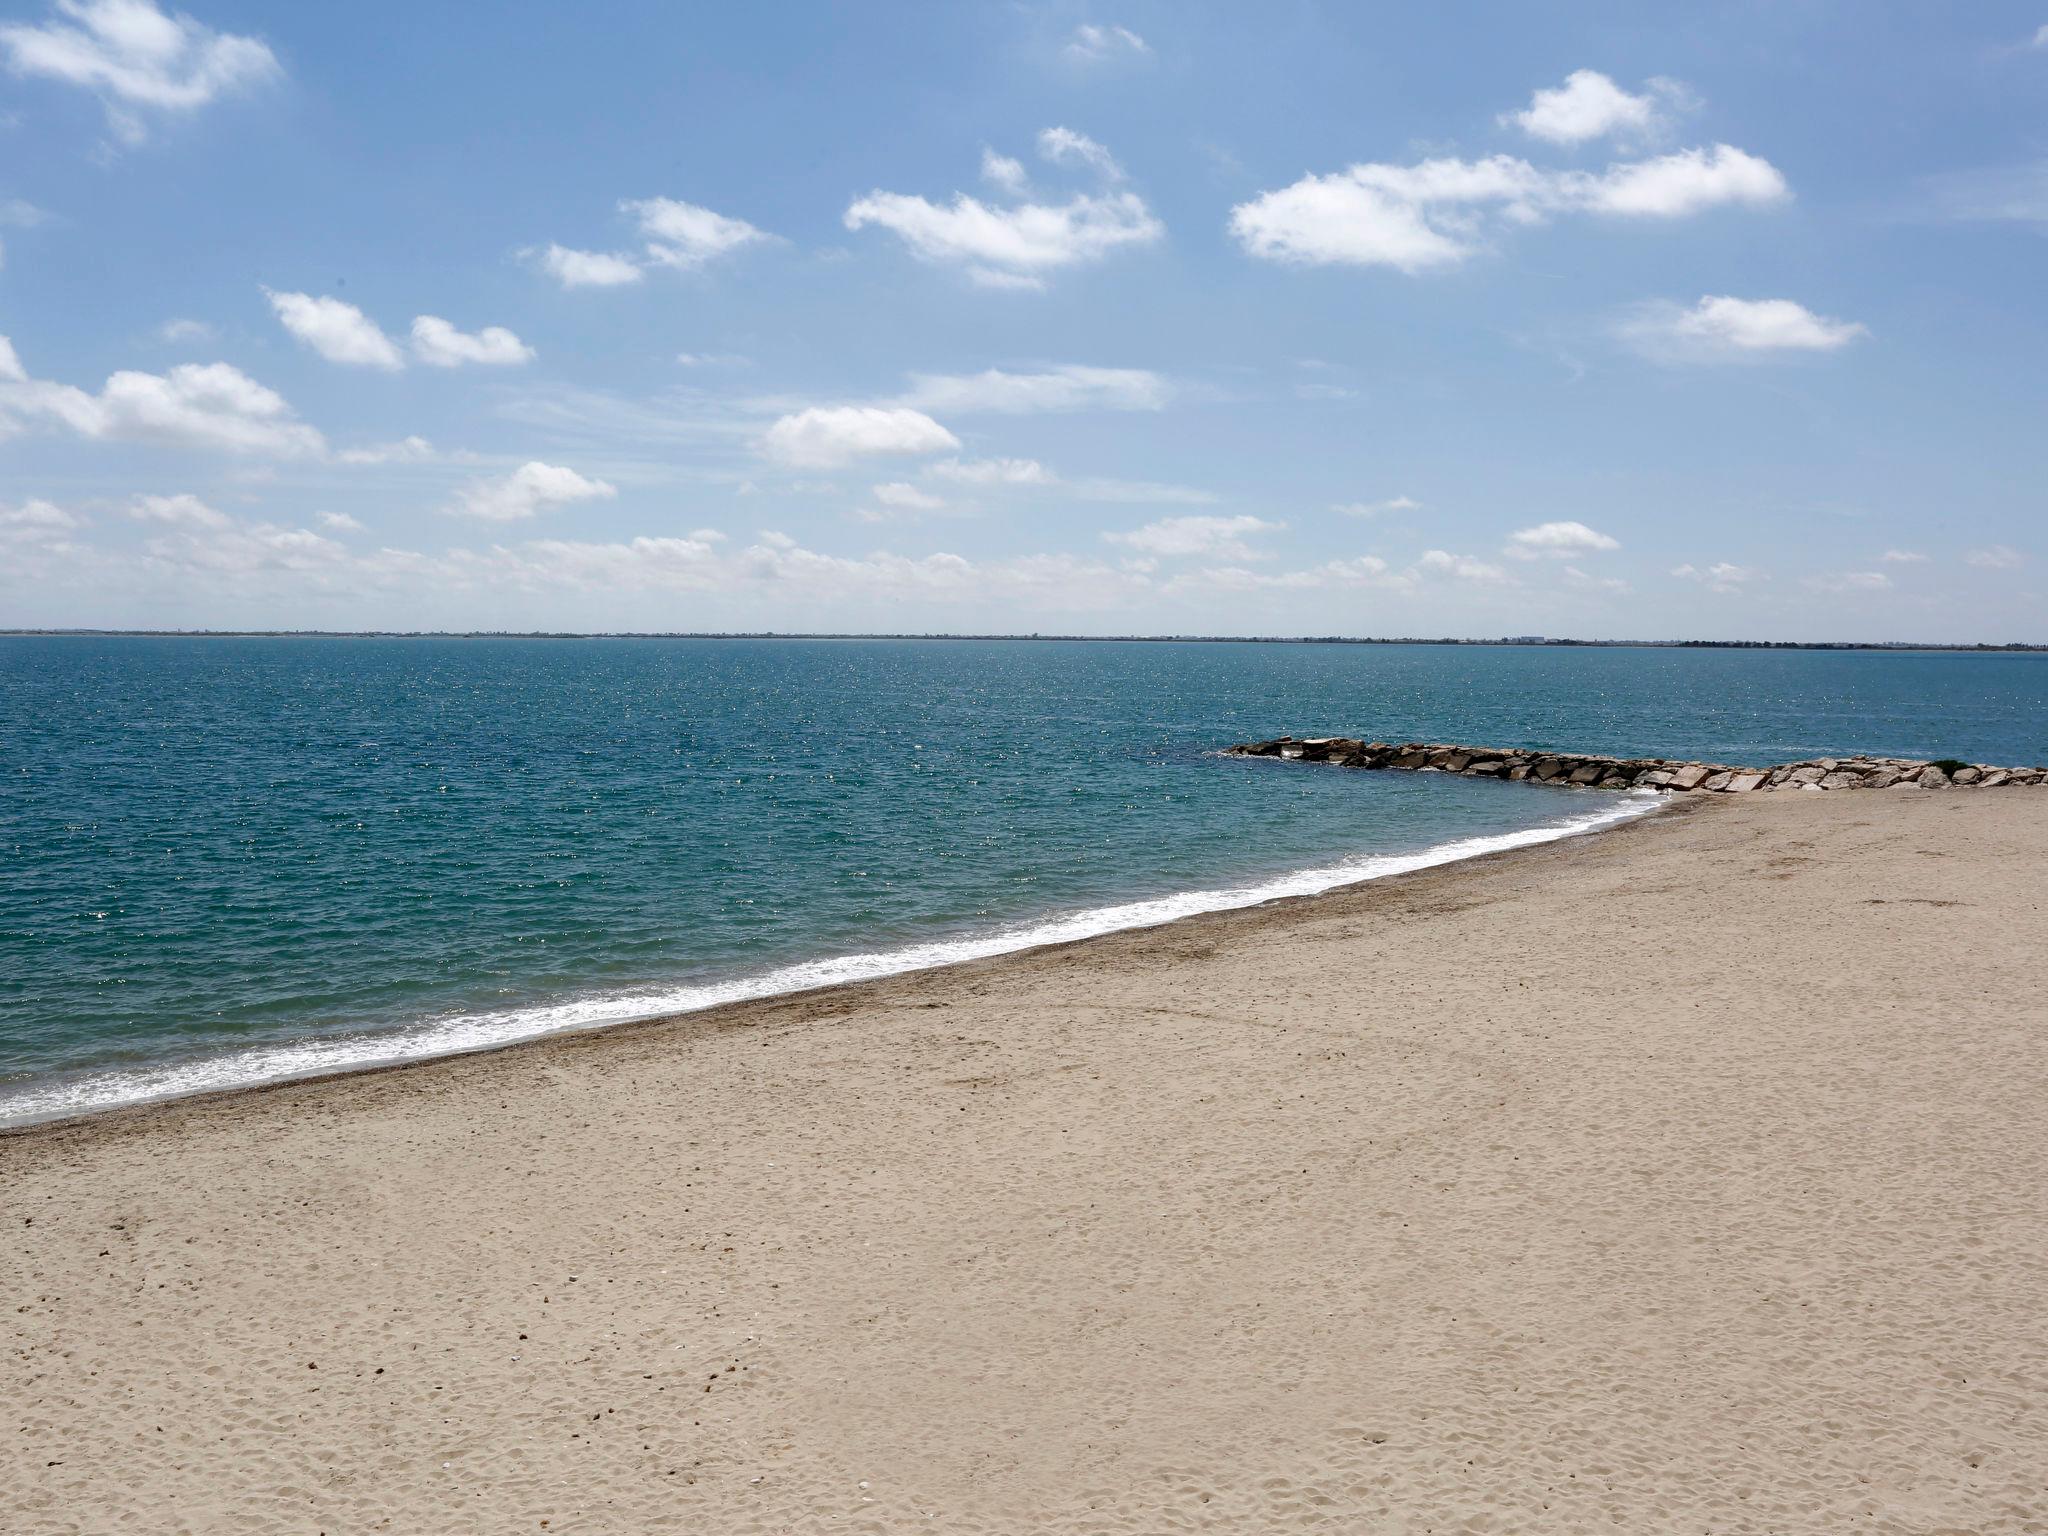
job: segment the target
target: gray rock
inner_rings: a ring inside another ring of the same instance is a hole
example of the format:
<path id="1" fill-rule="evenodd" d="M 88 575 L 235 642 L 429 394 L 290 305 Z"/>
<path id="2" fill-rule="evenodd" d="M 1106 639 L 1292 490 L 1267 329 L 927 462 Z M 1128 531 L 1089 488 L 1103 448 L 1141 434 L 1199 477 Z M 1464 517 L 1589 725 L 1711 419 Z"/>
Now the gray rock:
<path id="1" fill-rule="evenodd" d="M 1764 783 L 1765 776 L 1757 773 L 1741 773 L 1731 777 L 1725 788 L 1726 792 L 1735 793 L 1749 792 L 1756 789 Z"/>
<path id="2" fill-rule="evenodd" d="M 1709 778 L 1709 770 L 1699 764 L 1689 764 L 1676 770 L 1668 781 L 1671 789 L 1682 791 L 1694 790 Z"/>

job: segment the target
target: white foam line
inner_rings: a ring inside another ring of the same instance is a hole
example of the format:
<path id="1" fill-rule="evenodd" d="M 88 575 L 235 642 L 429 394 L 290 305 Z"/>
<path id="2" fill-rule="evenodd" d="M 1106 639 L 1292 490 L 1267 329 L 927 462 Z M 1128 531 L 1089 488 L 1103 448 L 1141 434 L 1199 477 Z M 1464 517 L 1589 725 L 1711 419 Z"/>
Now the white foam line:
<path id="1" fill-rule="evenodd" d="M 1523 831 L 1449 841 L 1414 853 L 1366 856 L 1290 872 L 1255 883 L 1172 895 L 1088 910 L 963 937 L 877 952 L 826 958 L 719 982 L 670 989 L 605 995 L 563 1003 L 429 1020 L 400 1030 L 260 1046 L 188 1062 L 78 1076 L 0 1093 L 0 1125 L 19 1125 L 202 1093 L 362 1069 L 485 1049 L 533 1038 L 697 1011 L 725 1004 L 928 969 L 1121 931 L 1156 926 L 1196 914 L 1243 908 L 1595 831 L 1657 810 L 1662 800 L 1656 793 L 1637 790 L 1597 811 Z"/>

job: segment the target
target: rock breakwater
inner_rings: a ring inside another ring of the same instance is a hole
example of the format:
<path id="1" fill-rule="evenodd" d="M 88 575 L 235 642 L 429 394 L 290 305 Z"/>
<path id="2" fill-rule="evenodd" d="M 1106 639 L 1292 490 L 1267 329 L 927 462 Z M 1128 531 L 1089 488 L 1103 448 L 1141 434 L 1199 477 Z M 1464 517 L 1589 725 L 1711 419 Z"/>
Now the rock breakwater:
<path id="1" fill-rule="evenodd" d="M 1819 758 L 1766 767 L 1658 758 L 1624 758 L 1598 754 L 1559 753 L 1414 742 L 1395 744 L 1340 737 L 1281 738 L 1229 747 L 1229 754 L 1329 763 L 1354 768 L 1432 771 L 1603 789 L 1651 789 L 1669 792 L 1831 791 L 1841 789 L 1909 789 L 1992 788 L 2048 784 L 2048 767 L 2009 768 L 1942 760 L 1915 760 L 1866 756 Z"/>

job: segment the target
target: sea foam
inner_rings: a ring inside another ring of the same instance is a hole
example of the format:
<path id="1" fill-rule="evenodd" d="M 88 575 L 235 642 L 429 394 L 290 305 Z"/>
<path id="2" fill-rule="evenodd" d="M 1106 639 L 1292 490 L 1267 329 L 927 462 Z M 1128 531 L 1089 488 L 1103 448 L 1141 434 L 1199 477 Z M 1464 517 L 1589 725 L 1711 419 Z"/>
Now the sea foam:
<path id="1" fill-rule="evenodd" d="M 613 992 L 564 1002 L 428 1019 L 403 1028 L 260 1045 L 177 1063 L 69 1075 L 0 1092 L 0 1126 L 28 1124 L 126 1106 L 490 1049 L 529 1039 L 699 1011 L 727 1004 L 912 972 L 1166 923 L 1204 913 L 1244 908 L 1592 832 L 1653 812 L 1663 803 L 1655 793 L 1635 792 L 1607 800 L 1598 808 L 1543 826 L 1502 834 L 1451 840 L 1411 853 L 1365 855 L 1248 882 L 1097 907 L 876 952 L 839 955 L 724 980 L 660 989 Z"/>

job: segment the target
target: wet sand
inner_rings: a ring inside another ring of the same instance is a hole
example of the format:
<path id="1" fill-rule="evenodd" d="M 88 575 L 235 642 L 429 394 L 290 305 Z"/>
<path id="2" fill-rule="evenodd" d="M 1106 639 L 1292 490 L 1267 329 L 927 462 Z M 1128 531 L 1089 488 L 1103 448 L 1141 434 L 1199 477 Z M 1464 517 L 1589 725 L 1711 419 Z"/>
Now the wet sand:
<path id="1" fill-rule="evenodd" d="M 2048 790 L 1755 795 L 1684 807 L 1617 830 L 1315 897 L 938 971 L 475 1056 L 134 1111 L 0 1137 L 8 1333 L 0 1523 L 7 1531 L 504 1532 L 2048 1531 Z"/>

